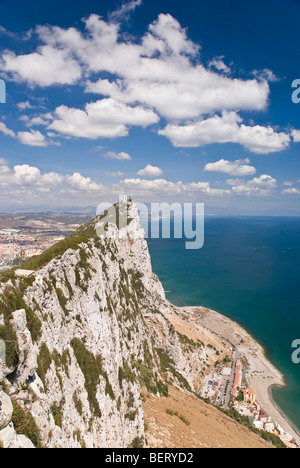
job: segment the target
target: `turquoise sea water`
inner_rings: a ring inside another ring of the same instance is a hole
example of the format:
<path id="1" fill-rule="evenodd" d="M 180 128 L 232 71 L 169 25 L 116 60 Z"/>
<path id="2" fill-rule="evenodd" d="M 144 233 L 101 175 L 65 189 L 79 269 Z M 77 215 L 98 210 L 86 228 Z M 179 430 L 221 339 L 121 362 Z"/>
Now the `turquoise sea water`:
<path id="1" fill-rule="evenodd" d="M 296 339 L 300 339 L 300 218 L 223 218 L 207 217 L 205 223 L 205 246 L 199 251 L 185 250 L 183 240 L 148 239 L 148 242 L 154 271 L 162 282 L 166 291 L 172 291 L 167 296 L 170 301 L 179 306 L 202 305 L 224 314 L 243 325 L 265 347 L 268 357 L 286 377 L 287 386 L 283 388 L 274 388 L 273 393 L 275 401 L 300 430 L 300 365 L 293 364 L 291 359 L 292 351 L 291 344 Z"/>

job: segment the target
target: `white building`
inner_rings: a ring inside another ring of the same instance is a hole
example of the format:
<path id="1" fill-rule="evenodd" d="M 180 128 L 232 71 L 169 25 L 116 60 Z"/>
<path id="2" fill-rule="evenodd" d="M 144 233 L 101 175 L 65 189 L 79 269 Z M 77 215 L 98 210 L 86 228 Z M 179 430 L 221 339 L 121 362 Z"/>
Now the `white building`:
<path id="1" fill-rule="evenodd" d="M 230 368 L 224 368 L 222 372 L 222 375 L 225 377 L 229 377 L 231 375 L 232 369 Z"/>
<path id="2" fill-rule="evenodd" d="M 265 429 L 264 428 L 263 423 L 260 421 L 254 421 L 253 426 L 258 429 L 261 430 Z"/>
<path id="3" fill-rule="evenodd" d="M 271 433 L 275 432 L 275 427 L 274 423 L 270 422 L 264 425 L 265 432 L 266 431 Z"/>

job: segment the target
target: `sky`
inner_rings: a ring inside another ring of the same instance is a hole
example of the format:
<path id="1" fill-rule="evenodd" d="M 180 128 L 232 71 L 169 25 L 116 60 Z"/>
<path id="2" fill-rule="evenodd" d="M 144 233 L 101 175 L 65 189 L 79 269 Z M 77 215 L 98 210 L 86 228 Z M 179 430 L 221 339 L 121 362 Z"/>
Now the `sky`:
<path id="1" fill-rule="evenodd" d="M 207 213 L 222 215 L 249 215 L 296 216 L 300 215 L 300 102 L 300 74 L 298 65 L 300 0 L 226 0 L 171 0 L 130 0 L 40 1 L 0 0 L 0 78 L 6 83 L 6 103 L 0 103 L 0 210 L 83 210 L 105 201 L 116 201 L 119 195 L 129 195 L 142 202 L 205 202 Z"/>

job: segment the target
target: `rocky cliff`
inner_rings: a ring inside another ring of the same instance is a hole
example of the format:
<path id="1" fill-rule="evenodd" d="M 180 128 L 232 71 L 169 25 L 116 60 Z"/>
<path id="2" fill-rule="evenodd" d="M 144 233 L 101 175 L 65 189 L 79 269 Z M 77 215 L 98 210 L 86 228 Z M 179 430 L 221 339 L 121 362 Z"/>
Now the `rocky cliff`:
<path id="1" fill-rule="evenodd" d="M 113 224 L 105 228 L 115 230 L 119 235 L 106 238 L 97 236 L 96 229 L 99 218 L 82 227 L 71 236 L 45 253 L 27 263 L 26 268 L 34 271 L 30 277 L 16 276 L 12 271 L 2 277 L 0 289 L 0 338 L 5 344 L 5 363 L 0 360 L 0 446 L 5 447 L 139 447 L 147 445 L 144 412 L 141 399 L 141 389 L 157 397 L 167 397 L 169 385 L 192 395 L 197 388 L 197 382 L 209 362 L 224 352 L 224 342 L 212 346 L 178 333 L 165 316 L 174 307 L 166 301 L 162 285 L 152 271 L 151 261 L 135 205 L 128 203 L 129 226 L 119 229 Z"/>

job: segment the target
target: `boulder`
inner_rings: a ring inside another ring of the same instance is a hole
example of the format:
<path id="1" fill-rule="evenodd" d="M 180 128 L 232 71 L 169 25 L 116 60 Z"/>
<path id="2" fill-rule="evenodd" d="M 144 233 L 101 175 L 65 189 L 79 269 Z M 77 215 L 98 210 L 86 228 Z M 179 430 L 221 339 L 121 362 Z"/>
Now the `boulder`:
<path id="1" fill-rule="evenodd" d="M 0 441 L 2 444 L 3 448 L 19 448 L 18 440 L 17 439 L 17 435 L 14 429 L 14 427 L 12 423 L 10 423 L 10 424 L 0 431 Z"/>
<path id="2" fill-rule="evenodd" d="M 17 443 L 19 444 L 19 448 L 24 449 L 33 449 L 35 448 L 33 444 L 26 436 L 22 435 L 18 435 L 17 438 Z"/>
<path id="3" fill-rule="evenodd" d="M 8 425 L 11 420 L 12 415 L 13 411 L 13 406 L 9 396 L 2 391 L 0 391 L 0 430 L 4 429 Z"/>
<path id="4" fill-rule="evenodd" d="M 23 309 L 15 311 L 12 315 L 13 315 L 13 324 L 16 331 L 17 332 L 24 332 L 27 326 L 26 311 Z"/>

